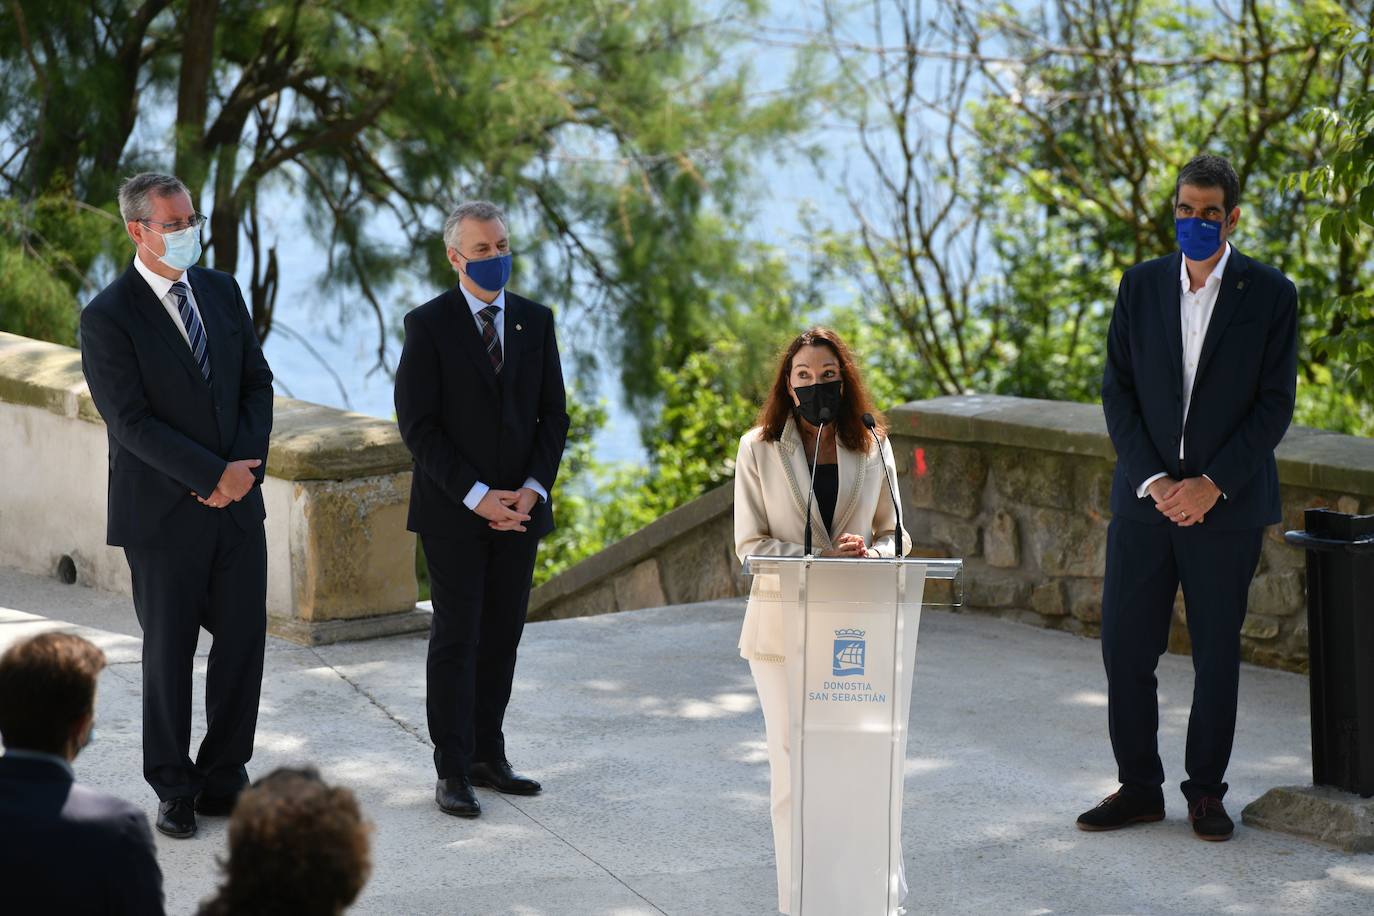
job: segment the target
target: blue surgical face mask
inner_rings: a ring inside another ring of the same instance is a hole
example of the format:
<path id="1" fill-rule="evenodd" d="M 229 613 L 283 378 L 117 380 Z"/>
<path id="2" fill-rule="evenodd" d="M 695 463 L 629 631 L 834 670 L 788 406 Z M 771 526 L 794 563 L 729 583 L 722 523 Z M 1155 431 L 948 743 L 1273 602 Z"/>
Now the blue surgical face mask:
<path id="1" fill-rule="evenodd" d="M 1187 258 L 1194 261 L 1204 261 L 1217 253 L 1222 243 L 1220 235 L 1222 223 L 1203 219 L 1199 217 L 1176 218 L 1176 236 L 1180 249 Z"/>
<path id="2" fill-rule="evenodd" d="M 506 253 L 479 260 L 469 260 L 464 271 L 478 286 L 489 292 L 497 292 L 504 288 L 510 277 L 512 269 L 512 253 Z"/>
<path id="3" fill-rule="evenodd" d="M 165 245 L 165 252 L 158 258 L 162 263 L 175 270 L 184 271 L 197 262 L 202 252 L 198 227 L 188 227 L 174 232 L 160 233 Z"/>

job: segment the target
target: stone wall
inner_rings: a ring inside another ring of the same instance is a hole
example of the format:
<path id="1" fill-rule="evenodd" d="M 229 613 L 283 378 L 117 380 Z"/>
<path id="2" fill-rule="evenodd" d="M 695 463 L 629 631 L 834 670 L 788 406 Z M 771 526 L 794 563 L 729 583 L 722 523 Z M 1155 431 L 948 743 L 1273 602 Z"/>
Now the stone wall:
<path id="1" fill-rule="evenodd" d="M 1099 633 L 1111 479 L 1115 458 L 1100 406 L 980 395 L 942 398 L 905 405 L 888 413 L 901 479 L 907 527 L 923 554 L 965 558 L 964 609 L 1094 636 Z M 1350 513 L 1374 513 L 1374 441 L 1294 426 L 1277 451 L 1284 511 L 1283 523 L 1268 529 L 1243 631 L 1243 654 L 1247 660 L 1268 666 L 1306 670 L 1305 555 L 1283 543 L 1283 530 L 1303 527 L 1302 509 L 1319 505 Z M 1181 590 L 1176 600 L 1170 649 L 1184 654 L 1190 649 Z"/>
<path id="2" fill-rule="evenodd" d="M 1100 406 L 994 396 L 960 396 L 913 403 L 889 411 L 906 523 L 918 555 L 964 558 L 962 609 L 1096 637 L 1099 632 L 1113 453 Z M 558 576 L 535 591 L 530 608 L 534 619 L 592 614 L 747 594 L 748 580 L 740 571 L 733 551 L 732 486 L 726 484 Z M 1259 570 L 1252 586 L 1243 642 L 1245 659 L 1267 666 L 1304 671 L 1307 661 L 1304 554 L 1283 544 L 1282 531 L 1302 527 L 1302 509 L 1320 505 L 1346 512 L 1374 512 L 1374 441 L 1303 428 L 1292 428 L 1278 451 L 1285 521 L 1267 531 Z M 1189 647 L 1181 592 L 1176 600 L 1170 649 L 1186 653 Z"/>
<path id="3" fill-rule="evenodd" d="M 267 513 L 269 630 L 294 641 L 310 644 L 427 628 L 428 616 L 416 610 L 415 537 L 405 530 L 411 462 L 393 422 L 278 397 L 263 492 Z M 105 545 L 107 436 L 82 377 L 79 351 L 0 332 L 0 564 L 42 574 L 66 574 L 80 584 L 128 593 L 130 576 L 121 550 Z"/>
<path id="4" fill-rule="evenodd" d="M 661 517 L 649 525 L 550 580 L 532 592 L 529 610 L 531 620 L 555 619 L 719 599 L 748 594 L 749 578 L 743 575 L 735 555 L 733 537 L 733 484 L 721 487 Z"/>

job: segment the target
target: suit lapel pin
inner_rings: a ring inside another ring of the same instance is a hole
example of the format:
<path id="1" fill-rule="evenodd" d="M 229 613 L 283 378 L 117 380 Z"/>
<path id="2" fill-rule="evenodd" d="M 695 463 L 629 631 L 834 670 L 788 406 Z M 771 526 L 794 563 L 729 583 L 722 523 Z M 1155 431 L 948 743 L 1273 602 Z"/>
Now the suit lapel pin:
<path id="1" fill-rule="evenodd" d="M 523 329 L 522 325 L 518 323 L 517 323 L 515 327 L 516 331 L 522 331 Z"/>
<path id="2" fill-rule="evenodd" d="M 1244 281 L 1240 279 L 1237 283 L 1236 287 L 1239 291 L 1244 289 Z"/>

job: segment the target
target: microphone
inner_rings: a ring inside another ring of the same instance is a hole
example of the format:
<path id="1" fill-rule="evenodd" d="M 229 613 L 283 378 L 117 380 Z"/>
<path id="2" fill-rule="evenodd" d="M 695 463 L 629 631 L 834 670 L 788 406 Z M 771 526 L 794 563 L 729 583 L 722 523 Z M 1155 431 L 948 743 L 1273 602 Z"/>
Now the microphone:
<path id="1" fill-rule="evenodd" d="M 895 537 L 896 541 L 896 557 L 899 559 L 903 557 L 902 522 L 899 502 L 891 476 L 887 472 L 886 462 L 883 460 L 884 475 L 893 504 L 896 517 Z M 883 456 L 883 442 L 878 436 L 876 429 L 876 423 L 871 413 L 865 413 L 862 418 L 863 423 L 879 446 L 880 460 Z"/>
<path id="2" fill-rule="evenodd" d="M 812 519 L 811 510 L 814 493 L 814 485 L 816 470 L 819 463 L 819 445 L 824 425 L 829 421 L 831 412 L 829 407 L 821 407 L 818 412 L 820 423 L 817 428 L 817 432 L 806 507 L 806 520 L 804 538 L 804 552 L 807 557 L 812 556 Z"/>

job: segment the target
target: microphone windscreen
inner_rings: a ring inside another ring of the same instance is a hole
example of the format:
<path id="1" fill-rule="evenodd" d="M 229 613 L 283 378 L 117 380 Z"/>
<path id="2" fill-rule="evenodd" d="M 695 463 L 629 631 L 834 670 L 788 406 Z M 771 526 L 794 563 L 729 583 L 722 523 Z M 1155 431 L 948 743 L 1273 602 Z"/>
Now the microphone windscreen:
<path id="1" fill-rule="evenodd" d="M 876 424 L 873 415 L 870 413 L 865 413 L 862 417 L 862 422 L 868 429 L 873 430 Z"/>

